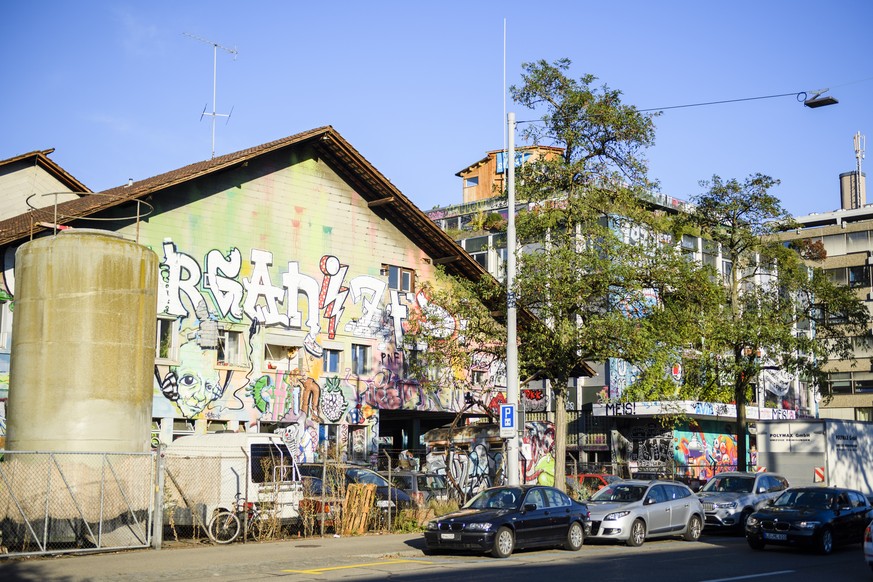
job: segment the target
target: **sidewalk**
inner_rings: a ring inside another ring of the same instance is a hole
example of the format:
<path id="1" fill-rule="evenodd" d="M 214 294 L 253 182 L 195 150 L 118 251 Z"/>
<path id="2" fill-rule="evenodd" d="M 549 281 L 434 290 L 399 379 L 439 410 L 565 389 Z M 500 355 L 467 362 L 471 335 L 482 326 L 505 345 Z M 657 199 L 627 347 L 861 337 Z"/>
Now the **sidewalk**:
<path id="1" fill-rule="evenodd" d="M 65 582 L 107 580 L 119 581 L 180 580 L 262 580 L 267 577 L 288 576 L 288 570 L 304 570 L 324 567 L 330 564 L 365 562 L 387 557 L 409 558 L 422 557 L 423 536 L 419 533 L 313 538 L 301 538 L 288 541 L 261 543 L 236 543 L 225 546 L 213 545 L 207 542 L 196 544 L 173 543 L 160 550 L 145 549 L 121 552 L 22 559 L 0 559 L 0 579 L 5 582 L 22 581 L 61 581 Z"/>

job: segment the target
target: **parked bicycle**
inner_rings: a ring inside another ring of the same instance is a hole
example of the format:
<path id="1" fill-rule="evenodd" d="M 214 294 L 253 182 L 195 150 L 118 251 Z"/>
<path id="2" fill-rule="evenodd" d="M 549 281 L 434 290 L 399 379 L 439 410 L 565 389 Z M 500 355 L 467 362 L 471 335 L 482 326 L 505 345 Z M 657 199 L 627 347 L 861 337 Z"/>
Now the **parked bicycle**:
<path id="1" fill-rule="evenodd" d="M 244 538 L 249 537 L 256 540 L 260 539 L 264 524 L 265 516 L 258 507 L 256 503 L 246 502 L 242 500 L 241 494 L 236 494 L 235 499 L 235 511 L 223 510 L 216 513 L 209 522 L 207 530 L 209 536 L 215 543 L 222 544 L 232 543 L 245 528 Z"/>

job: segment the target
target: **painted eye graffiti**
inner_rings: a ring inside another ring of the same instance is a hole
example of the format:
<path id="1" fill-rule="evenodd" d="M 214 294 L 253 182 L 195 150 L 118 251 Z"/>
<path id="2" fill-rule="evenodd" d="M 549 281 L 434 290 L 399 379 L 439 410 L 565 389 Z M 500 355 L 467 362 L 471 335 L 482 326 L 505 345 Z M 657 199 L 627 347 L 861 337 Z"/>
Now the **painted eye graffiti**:
<path id="1" fill-rule="evenodd" d="M 187 373 L 182 376 L 179 380 L 179 385 L 185 388 L 189 388 L 193 386 L 197 386 L 199 383 L 199 378 L 193 374 Z"/>

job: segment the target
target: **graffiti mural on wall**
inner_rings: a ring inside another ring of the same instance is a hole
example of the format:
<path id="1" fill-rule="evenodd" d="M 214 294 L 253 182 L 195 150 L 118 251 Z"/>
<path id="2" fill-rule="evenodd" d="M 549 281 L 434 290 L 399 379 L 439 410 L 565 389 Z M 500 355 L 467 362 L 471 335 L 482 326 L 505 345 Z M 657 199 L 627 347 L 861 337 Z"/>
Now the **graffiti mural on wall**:
<path id="1" fill-rule="evenodd" d="M 504 483 L 503 467 L 504 445 L 494 425 L 484 424 L 480 426 L 469 425 L 457 430 L 451 443 L 441 440 L 427 441 L 426 465 L 429 472 L 449 475 L 465 496 L 469 497 L 486 488 Z M 521 482 L 553 485 L 555 468 L 554 445 L 555 428 L 551 422 L 527 422 L 525 426 L 519 453 L 519 463 Z M 448 437 L 440 436 L 442 440 Z"/>
<path id="2" fill-rule="evenodd" d="M 620 453 L 628 462 L 633 471 L 660 473 L 670 471 L 673 460 L 673 432 L 654 422 L 636 425 L 630 428 L 621 431 L 622 445 Z"/>
<path id="3" fill-rule="evenodd" d="M 175 361 L 155 365 L 156 395 L 170 401 L 182 417 L 233 420 L 251 424 L 260 421 L 290 424 L 285 435 L 306 457 L 311 439 L 317 441 L 319 424 L 326 423 L 376 428 L 379 410 L 456 411 L 464 407 L 464 389 L 455 382 L 435 382 L 426 386 L 408 377 L 402 344 L 407 320 L 415 310 L 442 311 L 423 294 L 388 289 L 385 280 L 368 275 L 348 277 L 349 266 L 333 255 L 323 255 L 316 266 L 317 278 L 307 274 L 296 260 L 275 266 L 272 252 L 252 248 L 247 262 L 239 249 L 207 251 L 202 264 L 168 238 L 164 241 L 158 302 L 159 314 L 176 317 L 178 338 Z M 369 361 L 352 366 L 327 374 L 324 369 L 325 342 L 336 341 L 338 332 L 364 341 Z M 467 373 L 485 380 L 476 387 L 491 398 L 494 376 L 506 375 L 501 361 L 479 358 Z M 278 330 L 303 335 L 302 346 L 291 346 L 275 360 L 267 360 L 265 334 Z M 241 366 L 218 358 L 228 331 L 248 325 L 248 333 L 237 333 L 247 359 Z M 440 324 L 447 334 L 458 334 L 463 328 L 446 312 Z"/>
<path id="4" fill-rule="evenodd" d="M 736 470 L 737 464 L 737 448 L 735 435 L 722 433 L 705 432 L 699 429 L 697 430 L 676 431 L 675 436 L 677 444 L 676 457 L 677 464 L 685 476 L 703 481 L 707 480 L 717 473 Z"/>

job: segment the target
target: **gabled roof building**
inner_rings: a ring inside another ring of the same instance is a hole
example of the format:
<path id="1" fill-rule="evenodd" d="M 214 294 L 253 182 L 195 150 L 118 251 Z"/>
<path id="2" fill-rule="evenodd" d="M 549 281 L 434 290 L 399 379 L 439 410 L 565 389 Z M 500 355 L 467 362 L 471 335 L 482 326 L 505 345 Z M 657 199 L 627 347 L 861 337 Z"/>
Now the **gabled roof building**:
<path id="1" fill-rule="evenodd" d="M 466 401 L 460 388 L 422 383 L 409 375 L 403 342 L 405 321 L 428 300 L 421 291 L 421 282 L 432 279 L 438 263 L 457 276 L 475 279 L 490 275 L 330 126 L 326 126 L 180 168 L 163 174 L 0 219 L 0 245 L 4 252 L 4 291 L 14 300 L 14 250 L 34 237 L 53 236 L 58 228 L 98 228 L 112 231 L 154 250 L 161 262 L 152 410 L 154 439 L 164 442 L 184 433 L 224 430 L 280 430 L 299 452 L 301 460 L 313 460 L 320 444 L 329 441 L 353 459 L 366 460 L 381 449 L 420 448 L 420 434 L 453 420 Z M 484 362 L 479 373 L 483 401 L 500 390 L 500 362 Z"/>

